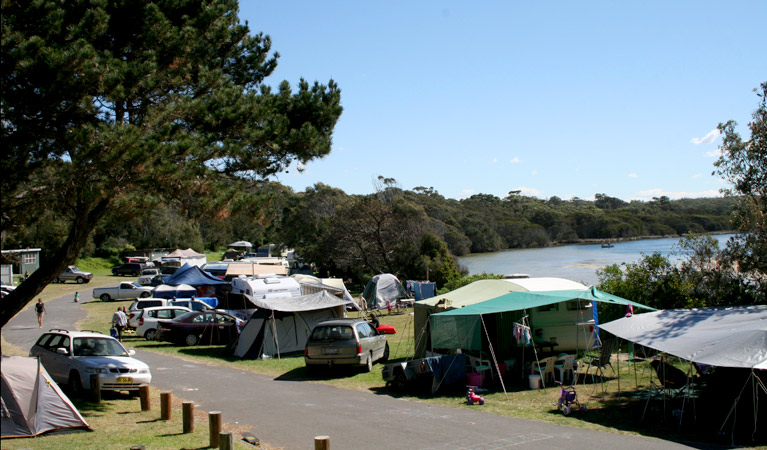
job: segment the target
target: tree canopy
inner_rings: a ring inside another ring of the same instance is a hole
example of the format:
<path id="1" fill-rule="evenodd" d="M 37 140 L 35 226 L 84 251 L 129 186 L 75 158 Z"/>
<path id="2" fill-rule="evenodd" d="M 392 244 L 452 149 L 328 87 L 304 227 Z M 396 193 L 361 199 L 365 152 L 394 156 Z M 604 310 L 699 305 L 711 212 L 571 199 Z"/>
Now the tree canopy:
<path id="1" fill-rule="evenodd" d="M 127 220 L 164 202 L 179 200 L 190 216 L 217 215 L 248 193 L 248 187 L 296 162 L 303 163 L 330 153 L 332 132 L 341 113 L 340 90 L 332 80 L 326 85 L 300 80 L 295 91 L 286 80 L 275 89 L 263 82 L 275 69 L 279 55 L 271 51 L 271 39 L 262 33 L 252 34 L 247 24 L 240 24 L 236 0 L 182 0 L 146 2 L 92 0 L 80 2 L 4 2 L 2 18 L 1 127 L 5 154 L 2 163 L 3 212 L 0 232 L 5 233 L 34 225 L 54 212 L 62 234 L 55 252 L 32 276 L 3 301 L 0 311 L 0 325 L 4 324 L 79 255 L 93 230 L 106 215 Z"/>

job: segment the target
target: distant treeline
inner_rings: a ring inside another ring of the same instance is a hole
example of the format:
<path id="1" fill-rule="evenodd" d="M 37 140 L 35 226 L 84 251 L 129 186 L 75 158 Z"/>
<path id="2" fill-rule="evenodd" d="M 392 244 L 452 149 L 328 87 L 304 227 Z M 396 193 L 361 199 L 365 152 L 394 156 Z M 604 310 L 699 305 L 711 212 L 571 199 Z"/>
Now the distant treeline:
<path id="1" fill-rule="evenodd" d="M 230 204 L 219 210 L 199 198 L 188 198 L 185 202 L 159 203 L 139 217 L 110 217 L 96 230 L 81 256 L 117 256 L 125 250 L 153 248 L 193 248 L 199 251 L 224 249 L 231 241 L 246 240 L 258 245 L 274 243 L 293 248 L 318 266 L 349 273 L 349 267 L 360 267 L 359 271 L 371 272 L 396 269 L 413 271 L 414 261 L 407 262 L 408 254 L 432 251 L 440 240 L 453 256 L 515 248 L 537 247 L 588 240 L 627 239 L 646 236 L 662 236 L 729 231 L 733 229 L 730 218 L 737 200 L 729 197 L 673 200 L 663 196 L 649 201 L 626 201 L 598 193 L 594 200 L 550 198 L 546 200 L 514 194 L 504 198 L 482 194 L 459 200 L 446 198 L 431 188 L 399 189 L 393 179 L 382 179 L 376 193 L 368 195 L 349 195 L 338 189 L 320 183 L 299 193 L 278 183 L 267 183 L 243 196 L 240 204 Z M 38 226 L 22 230 L 7 238 L 23 243 L 34 242 L 45 250 L 58 247 L 56 241 L 62 238 L 56 216 L 52 214 Z M 425 233 L 432 237 L 427 244 L 422 243 Z"/>

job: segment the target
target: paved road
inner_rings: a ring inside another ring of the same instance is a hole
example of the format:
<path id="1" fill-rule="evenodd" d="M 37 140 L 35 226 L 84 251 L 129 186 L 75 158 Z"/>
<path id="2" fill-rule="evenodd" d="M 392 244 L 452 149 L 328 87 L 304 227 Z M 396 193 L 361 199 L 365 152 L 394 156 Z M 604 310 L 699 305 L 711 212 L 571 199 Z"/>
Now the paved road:
<path id="1" fill-rule="evenodd" d="M 571 449 L 620 448 L 624 450 L 655 448 L 674 449 L 691 447 L 668 441 L 572 428 L 528 420 L 509 418 L 483 412 L 479 409 L 455 409 L 307 382 L 285 381 L 240 370 L 188 362 L 178 358 L 139 350 L 135 356 L 151 365 L 153 377 L 152 385 L 196 404 L 196 408 L 206 411 L 221 411 L 225 422 L 249 427 L 263 441 L 290 449 L 312 449 L 314 436 L 329 435 L 334 449 L 355 449 L 377 443 L 374 447 L 451 450 L 456 449 Z M 40 334 L 32 308 L 21 313 L 2 329 L 2 335 L 9 342 L 25 349 L 31 347 Z M 73 303 L 70 295 L 46 303 L 47 315 L 44 328 L 70 328 L 86 315 L 80 304 Z M 90 299 L 91 292 L 87 290 L 80 293 L 82 299 Z"/>

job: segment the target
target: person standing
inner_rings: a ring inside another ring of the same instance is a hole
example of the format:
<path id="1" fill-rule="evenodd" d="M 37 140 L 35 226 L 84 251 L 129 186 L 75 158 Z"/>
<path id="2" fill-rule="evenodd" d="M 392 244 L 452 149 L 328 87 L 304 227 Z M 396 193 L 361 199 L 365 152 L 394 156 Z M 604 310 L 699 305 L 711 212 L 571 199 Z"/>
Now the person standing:
<path id="1" fill-rule="evenodd" d="M 79 302 L 79 294 L 80 293 L 76 292 L 74 294 L 74 301 L 75 303 Z"/>
<path id="2" fill-rule="evenodd" d="M 118 307 L 117 311 L 113 315 L 112 322 L 113 326 L 117 329 L 118 335 L 118 340 L 122 343 L 122 335 L 123 331 L 127 325 L 127 318 L 121 307 Z"/>
<path id="3" fill-rule="evenodd" d="M 44 304 L 43 303 L 41 297 L 40 299 L 39 297 L 38 302 L 35 306 L 36 311 L 39 325 L 39 328 L 42 328 L 43 319 L 43 315 L 47 312 Z"/>

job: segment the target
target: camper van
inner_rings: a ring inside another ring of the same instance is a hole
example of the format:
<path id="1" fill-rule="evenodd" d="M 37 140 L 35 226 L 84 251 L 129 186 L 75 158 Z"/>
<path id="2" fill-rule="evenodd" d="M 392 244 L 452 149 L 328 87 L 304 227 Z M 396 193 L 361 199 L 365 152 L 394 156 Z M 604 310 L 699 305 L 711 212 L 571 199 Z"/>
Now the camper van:
<path id="1" fill-rule="evenodd" d="M 241 276 L 232 280 L 232 292 L 236 294 L 241 294 L 253 299 L 263 299 L 299 296 L 301 295 L 301 288 L 299 284 L 294 278 L 277 276 L 270 274 L 265 274 L 252 277 Z"/>

